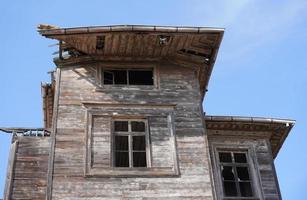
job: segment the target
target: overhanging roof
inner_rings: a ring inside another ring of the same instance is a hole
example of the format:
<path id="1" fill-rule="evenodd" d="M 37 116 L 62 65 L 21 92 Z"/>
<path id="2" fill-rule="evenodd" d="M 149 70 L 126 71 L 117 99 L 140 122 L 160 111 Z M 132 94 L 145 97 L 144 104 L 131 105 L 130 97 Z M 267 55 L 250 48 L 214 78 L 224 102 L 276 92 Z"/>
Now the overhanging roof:
<path id="1" fill-rule="evenodd" d="M 272 152 L 273 157 L 276 157 L 285 140 L 295 123 L 295 120 L 285 119 L 270 118 L 256 117 L 252 117 L 230 116 L 205 116 L 206 128 L 210 130 L 219 130 L 234 131 L 232 132 L 238 131 L 238 134 L 243 135 L 239 131 L 242 132 L 248 136 L 250 136 L 250 132 L 257 136 L 257 133 L 264 132 L 270 133 L 264 136 L 260 134 L 260 137 L 264 137 L 268 138 L 271 144 Z M 237 133 L 233 133 L 233 137 Z"/>
<path id="2" fill-rule="evenodd" d="M 223 35 L 224 29 L 220 28 L 200 27 L 168 26 L 123 25 L 107 26 L 95 26 L 68 28 L 61 28 L 48 25 L 38 25 L 38 32 L 45 37 L 59 40 L 63 45 L 61 49 L 72 51 L 72 49 L 78 51 L 75 57 L 67 60 L 63 60 L 57 64 L 71 63 L 71 60 L 81 61 L 80 58 L 89 61 L 95 59 L 101 61 L 112 61 L 117 60 L 126 61 L 130 59 L 130 61 L 140 60 L 144 61 L 149 60 L 164 60 L 178 64 L 187 67 L 192 67 L 198 70 L 198 76 L 200 84 L 200 89 L 203 95 L 207 86 Z M 96 48 L 99 44 L 101 48 Z"/>

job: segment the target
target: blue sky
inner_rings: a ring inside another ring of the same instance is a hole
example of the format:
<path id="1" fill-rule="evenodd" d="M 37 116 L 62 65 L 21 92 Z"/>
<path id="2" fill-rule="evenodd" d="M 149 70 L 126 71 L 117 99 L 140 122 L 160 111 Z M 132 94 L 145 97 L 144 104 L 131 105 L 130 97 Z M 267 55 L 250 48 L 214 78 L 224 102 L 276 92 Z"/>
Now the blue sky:
<path id="1" fill-rule="evenodd" d="M 36 26 L 41 23 L 51 24 L 63 27 L 98 25 L 133 24 L 205 26 L 226 28 L 224 37 L 216 64 L 214 68 L 204 106 L 207 113 L 213 115 L 233 115 L 275 117 L 296 119 L 297 123 L 287 139 L 275 162 L 283 198 L 299 200 L 306 198 L 304 190 L 307 186 L 307 159 L 306 150 L 307 142 L 305 135 L 307 131 L 307 89 L 307 1 L 303 0 L 274 1 L 260 0 L 238 0 L 234 1 L 224 0 L 217 1 L 197 0 L 178 1 L 173 0 L 135 1 L 85 1 L 67 0 L 39 1 L 29 0 L 25 1 L 1 0 L 0 5 L 1 14 L 0 19 L 1 32 L 0 65 L 0 127 L 42 127 L 42 109 L 40 91 L 40 81 L 46 82 L 50 79 L 47 71 L 54 69 L 52 53 L 57 49 L 47 46 L 57 42 L 40 37 L 36 30 Z M 0 199 L 3 194 L 4 182 L 10 138 L 8 134 L 0 133 Z"/>

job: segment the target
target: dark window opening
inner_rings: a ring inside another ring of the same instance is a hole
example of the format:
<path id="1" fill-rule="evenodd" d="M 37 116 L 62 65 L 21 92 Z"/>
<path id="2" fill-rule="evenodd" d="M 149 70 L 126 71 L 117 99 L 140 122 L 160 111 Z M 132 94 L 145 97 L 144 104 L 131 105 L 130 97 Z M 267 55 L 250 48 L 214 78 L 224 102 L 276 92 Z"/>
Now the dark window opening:
<path id="1" fill-rule="evenodd" d="M 249 171 L 249 165 L 247 161 L 247 153 L 229 152 L 218 152 L 219 159 L 220 171 L 221 175 L 224 194 L 225 197 L 254 197 L 252 186 L 252 182 Z"/>
<path id="2" fill-rule="evenodd" d="M 110 71 L 104 71 L 104 75 L 103 73 L 104 77 L 104 84 L 110 85 L 108 84 L 113 84 L 114 80 L 113 78 L 114 76 L 112 72 Z"/>
<path id="3" fill-rule="evenodd" d="M 115 136 L 115 150 L 118 151 L 128 151 L 128 136 Z"/>
<path id="4" fill-rule="evenodd" d="M 145 132 L 145 123 L 143 122 L 132 121 L 131 124 L 131 128 L 132 132 Z"/>
<path id="5" fill-rule="evenodd" d="M 105 36 L 97 36 L 96 39 L 96 49 L 101 50 L 104 48 L 105 42 Z"/>
<path id="6" fill-rule="evenodd" d="M 128 122 L 126 121 L 115 121 L 114 124 L 114 130 L 117 131 L 122 131 L 127 132 L 128 130 Z"/>
<path id="7" fill-rule="evenodd" d="M 242 153 L 234 153 L 234 159 L 236 163 L 247 163 L 246 154 Z"/>
<path id="8" fill-rule="evenodd" d="M 223 182 L 224 188 L 225 196 L 231 197 L 233 196 L 237 196 L 237 192 L 236 185 L 235 181 L 225 181 Z"/>
<path id="9" fill-rule="evenodd" d="M 142 69 L 132 70 L 127 69 L 123 70 L 119 70 L 104 70 L 103 73 L 103 83 L 106 85 L 154 85 L 153 76 L 153 71 L 152 69 L 140 70 Z"/>
<path id="10" fill-rule="evenodd" d="M 114 121 L 114 154 L 115 158 L 114 159 L 114 163 L 115 167 L 147 167 L 146 139 L 146 126 L 144 121 L 129 120 L 127 121 L 119 120 L 121 121 Z"/>
<path id="11" fill-rule="evenodd" d="M 115 155 L 116 159 L 115 166 L 118 167 L 129 167 L 129 152 L 116 152 L 116 157 Z"/>
<path id="12" fill-rule="evenodd" d="M 146 152 L 133 152 L 133 167 L 144 167 L 148 166 L 146 164 Z"/>
<path id="13" fill-rule="evenodd" d="M 226 153 L 223 152 L 219 153 L 219 156 L 220 162 L 229 163 L 233 162 L 232 161 L 231 157 L 231 153 Z"/>
<path id="14" fill-rule="evenodd" d="M 132 85 L 153 85 L 153 72 L 151 71 L 132 70 L 131 70 L 129 70 L 129 84 Z"/>

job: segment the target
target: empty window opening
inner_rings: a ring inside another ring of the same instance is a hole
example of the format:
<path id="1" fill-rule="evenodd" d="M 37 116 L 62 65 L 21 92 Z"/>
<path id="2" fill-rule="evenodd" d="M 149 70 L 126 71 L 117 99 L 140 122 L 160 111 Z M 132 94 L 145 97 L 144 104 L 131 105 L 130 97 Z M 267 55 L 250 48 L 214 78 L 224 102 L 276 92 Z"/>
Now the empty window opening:
<path id="1" fill-rule="evenodd" d="M 121 69 L 118 69 L 114 70 L 104 70 L 103 73 L 103 83 L 106 85 L 154 85 L 153 76 L 153 70 L 151 69 L 127 69 L 123 70 Z"/>
<path id="2" fill-rule="evenodd" d="M 105 36 L 97 36 L 96 39 L 96 49 L 100 50 L 104 49 L 105 41 Z"/>
<path id="3" fill-rule="evenodd" d="M 114 167 L 128 167 L 132 168 L 137 167 L 147 167 L 147 163 L 146 140 L 146 131 L 147 133 L 145 121 L 131 120 L 124 121 L 114 121 L 114 145 L 115 149 L 114 156 L 115 156 L 114 161 Z"/>
<path id="4" fill-rule="evenodd" d="M 247 152 L 219 152 L 218 154 L 219 158 L 219 162 L 220 170 L 222 181 L 224 197 L 245 197 L 249 199 L 248 197 L 254 197 L 252 186 L 252 181 L 250 177 L 250 169 L 249 164 L 247 161 Z"/>

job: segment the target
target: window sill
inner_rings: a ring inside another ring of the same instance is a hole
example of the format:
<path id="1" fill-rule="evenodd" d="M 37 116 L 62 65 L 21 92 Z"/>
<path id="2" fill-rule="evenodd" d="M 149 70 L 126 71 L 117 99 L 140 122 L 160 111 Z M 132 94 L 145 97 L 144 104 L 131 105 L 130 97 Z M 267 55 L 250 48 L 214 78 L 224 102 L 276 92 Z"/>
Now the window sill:
<path id="1" fill-rule="evenodd" d="M 85 177 L 175 177 L 179 176 L 179 172 L 174 169 L 175 168 L 167 167 L 159 168 L 161 167 L 157 168 L 108 168 L 91 168 L 88 173 L 85 173 Z"/>
<path id="2" fill-rule="evenodd" d="M 144 91 L 152 91 L 159 90 L 157 86 L 153 85 L 148 86 L 144 85 L 132 85 L 134 86 L 128 85 L 103 85 L 105 86 L 96 87 L 95 91 L 97 92 L 108 91 L 112 91 L 116 90 L 121 91 L 123 90 L 128 91 L 126 90 L 135 91 L 141 90 Z"/>

